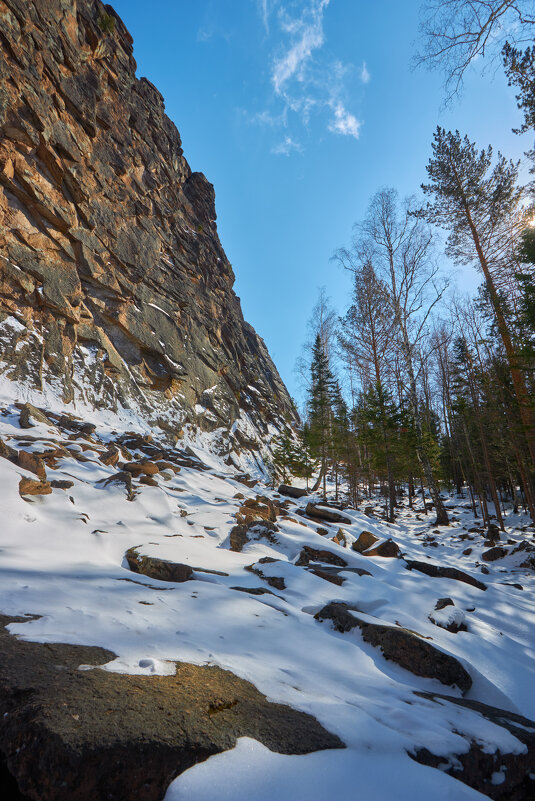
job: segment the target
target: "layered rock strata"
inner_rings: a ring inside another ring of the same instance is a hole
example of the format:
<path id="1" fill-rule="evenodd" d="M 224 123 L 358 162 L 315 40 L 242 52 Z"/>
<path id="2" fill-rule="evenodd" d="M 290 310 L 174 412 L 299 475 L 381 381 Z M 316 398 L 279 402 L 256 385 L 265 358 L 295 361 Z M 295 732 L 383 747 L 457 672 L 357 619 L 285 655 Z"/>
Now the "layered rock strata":
<path id="1" fill-rule="evenodd" d="M 9 378 L 44 390 L 52 385 L 67 404 L 80 397 L 91 405 L 111 409 L 132 408 L 150 421 L 179 434 L 184 423 L 191 422 L 205 430 L 226 429 L 232 446 L 256 450 L 270 423 L 278 427 L 293 413 L 290 399 L 262 340 L 243 319 L 239 300 L 233 292 L 234 275 L 218 238 L 213 188 L 203 174 L 191 171 L 182 151 L 179 133 L 164 111 L 163 97 L 146 78 L 137 79 L 131 36 L 113 9 L 97 0 L 0 0 L 0 339 L 2 368 Z"/>

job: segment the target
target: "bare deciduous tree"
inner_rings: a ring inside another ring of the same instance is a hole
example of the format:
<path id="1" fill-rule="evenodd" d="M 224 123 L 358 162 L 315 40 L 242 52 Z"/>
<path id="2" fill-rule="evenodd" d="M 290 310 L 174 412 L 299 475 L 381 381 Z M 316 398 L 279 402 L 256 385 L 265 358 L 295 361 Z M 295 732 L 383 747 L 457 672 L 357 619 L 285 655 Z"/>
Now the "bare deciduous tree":
<path id="1" fill-rule="evenodd" d="M 462 88 L 465 71 L 475 60 L 487 57 L 485 64 L 497 60 L 506 42 L 516 45 L 532 41 L 535 18 L 535 5 L 532 0 L 427 0 L 422 5 L 420 26 L 421 46 L 415 58 L 416 65 L 423 65 L 430 69 L 437 69 L 444 73 L 448 101 Z"/>

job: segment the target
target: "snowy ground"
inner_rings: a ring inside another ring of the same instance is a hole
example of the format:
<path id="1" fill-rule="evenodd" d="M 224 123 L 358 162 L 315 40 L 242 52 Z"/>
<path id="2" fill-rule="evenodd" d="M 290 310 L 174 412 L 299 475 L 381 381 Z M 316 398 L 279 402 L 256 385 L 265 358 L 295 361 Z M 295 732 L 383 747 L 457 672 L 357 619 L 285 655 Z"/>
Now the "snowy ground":
<path id="1" fill-rule="evenodd" d="M 278 517 L 274 544 L 264 539 L 248 543 L 240 554 L 229 550 L 229 534 L 242 501 L 236 495 L 254 498 L 259 493 L 284 500 L 261 484 L 250 490 L 210 454 L 198 452 L 209 468 L 203 471 L 187 467 L 155 476 L 156 487 L 135 482 L 135 499 L 127 500 L 124 486 L 103 483 L 119 469 L 100 462 L 106 443 L 117 436 L 117 421 L 100 421 L 95 435 L 71 437 L 54 425 L 19 429 L 19 410 L 9 404 L 0 418 L 0 437 L 13 448 L 40 453 L 60 443 L 72 451 L 47 470 L 47 478 L 73 480 L 72 488 L 25 499 L 17 491 L 21 477 L 36 477 L 5 458 L 0 458 L 1 511 L 0 556 L 0 613 L 39 615 L 37 620 L 8 627 L 13 634 L 33 641 L 74 643 L 106 647 L 118 655 L 107 669 L 131 673 L 173 673 L 175 660 L 203 664 L 217 664 L 254 683 L 271 700 L 285 703 L 311 714 L 346 743 L 347 749 L 297 756 L 274 754 L 256 741 L 243 738 L 233 750 L 214 757 L 179 776 L 169 788 L 165 801 L 311 801 L 369 799 L 376 801 L 454 801 L 485 797 L 441 771 L 417 764 L 406 753 L 422 746 L 441 756 L 468 750 L 468 742 L 453 732 L 461 727 L 488 750 L 523 751 L 523 746 L 503 730 L 460 708 L 456 712 L 413 694 L 414 689 L 460 696 L 459 690 L 417 676 L 382 657 L 380 650 L 364 642 L 358 628 L 346 634 L 336 633 L 329 622 L 316 621 L 313 615 L 331 600 L 348 602 L 374 622 L 399 625 L 430 639 L 434 645 L 459 659 L 474 681 L 466 696 L 535 719 L 535 606 L 535 573 L 518 567 L 513 557 L 487 564 L 488 575 L 481 572 L 484 535 L 466 532 L 475 524 L 466 499 L 452 498 L 454 523 L 433 533 L 432 518 L 404 509 L 393 526 L 347 509 L 346 548 L 332 541 L 340 526 L 314 522 L 296 512 L 303 503 L 292 501 L 286 515 Z M 382 538 L 393 537 L 406 558 L 459 568 L 489 585 L 486 592 L 464 583 L 407 570 L 403 559 L 362 556 L 349 547 L 364 528 Z M 223 573 L 195 572 L 195 580 L 175 585 L 131 573 L 124 552 L 136 545 L 143 554 Z M 305 545 L 339 554 L 352 567 L 366 568 L 372 576 L 346 572 L 340 587 L 294 564 Z M 448 596 L 455 602 L 434 617 L 463 619 L 468 630 L 453 634 L 430 621 L 437 599 Z M 270 587 L 261 577 L 245 569 L 265 556 L 278 561 L 260 565 L 264 576 L 284 578 L 285 590 Z M 518 530 L 528 518 L 508 516 L 506 536 L 518 543 L 532 534 Z M 273 594 L 251 595 L 231 588 L 270 588 Z M 316 533 L 320 526 L 328 530 L 327 536 Z"/>

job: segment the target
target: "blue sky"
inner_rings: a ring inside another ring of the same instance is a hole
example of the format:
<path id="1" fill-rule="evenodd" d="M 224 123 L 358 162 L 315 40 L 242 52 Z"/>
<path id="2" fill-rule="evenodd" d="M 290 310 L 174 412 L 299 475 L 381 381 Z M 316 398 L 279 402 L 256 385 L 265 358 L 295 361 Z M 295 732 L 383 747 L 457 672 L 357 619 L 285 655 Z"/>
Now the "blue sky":
<path id="1" fill-rule="evenodd" d="M 441 75 L 409 68 L 418 33 L 419 0 L 159 0 L 150 5 L 144 0 L 116 0 L 112 3 L 132 34 L 139 75 L 148 77 L 163 94 L 167 112 L 181 133 L 185 155 L 193 170 L 202 171 L 215 186 L 219 235 L 236 274 L 235 290 L 241 299 L 245 317 L 261 335 L 292 395 L 298 392 L 293 368 L 306 335 L 306 324 L 322 284 L 326 286 L 336 308 L 343 313 L 350 294 L 349 279 L 330 260 L 335 249 L 349 242 L 353 223 L 363 217 L 370 197 L 381 187 L 394 185 L 402 195 L 416 193 L 423 180 L 433 132 L 437 124 L 466 133 L 483 147 L 490 143 L 509 157 L 519 158 L 531 145 L 530 137 L 518 137 L 510 131 L 521 119 L 512 93 L 499 67 L 482 77 L 475 70 L 469 75 L 462 99 L 442 110 Z M 469 267 L 457 276 L 462 289 L 472 289 L 478 282 Z"/>

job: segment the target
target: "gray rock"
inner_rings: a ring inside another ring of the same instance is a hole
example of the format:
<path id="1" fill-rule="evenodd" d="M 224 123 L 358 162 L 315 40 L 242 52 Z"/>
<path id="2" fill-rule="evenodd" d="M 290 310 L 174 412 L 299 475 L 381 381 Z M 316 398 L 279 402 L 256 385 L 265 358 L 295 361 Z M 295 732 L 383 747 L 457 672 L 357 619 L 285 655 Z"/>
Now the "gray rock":
<path id="1" fill-rule="evenodd" d="M 468 750 L 460 749 L 453 762 L 451 753 L 438 756 L 432 753 L 425 747 L 416 749 L 408 754 L 419 763 L 445 771 L 450 775 L 495 801 L 531 801 L 535 796 L 535 779 L 533 770 L 535 763 L 535 722 L 514 713 L 499 709 L 476 701 L 432 693 L 416 692 L 415 695 L 432 701 L 439 706 L 453 705 L 480 715 L 483 727 L 489 722 L 507 731 L 525 745 L 525 753 L 507 753 L 502 750 L 490 751 L 475 741 L 472 735 L 464 732 L 462 716 L 456 715 L 455 733 L 468 742 Z M 501 783 L 493 781 L 494 774 L 502 774 L 503 779 Z"/>
<path id="2" fill-rule="evenodd" d="M 189 565 L 173 562 L 155 557 L 151 557 L 138 553 L 137 548 L 131 548 L 126 552 L 125 557 L 130 568 L 133 572 L 144 575 L 150 578 L 164 581 L 181 583 L 193 579 L 193 570 Z"/>
<path id="3" fill-rule="evenodd" d="M 473 577 L 456 568 L 446 567 L 441 566 L 430 563 L 413 560 L 407 560 L 407 569 L 412 570 L 416 570 L 427 575 L 432 577 L 445 578 L 463 582 L 475 587 L 483 591 L 487 589 L 486 585 Z"/>
<path id="4" fill-rule="evenodd" d="M 357 627 L 361 630 L 363 639 L 372 645 L 380 648 L 385 658 L 395 662 L 407 670 L 418 676 L 435 679 L 446 685 L 456 686 L 464 693 L 471 688 L 472 682 L 470 675 L 456 658 L 438 649 L 428 641 L 415 633 L 401 627 L 366 622 L 357 616 L 354 610 L 346 604 L 331 602 L 320 610 L 314 617 L 318 620 L 331 620 L 335 629 L 340 632 L 347 632 Z"/>
<path id="5" fill-rule="evenodd" d="M 175 676 L 125 675 L 101 670 L 97 667 L 116 658 L 114 653 L 98 648 L 48 643 L 44 645 L 17 639 L 0 628 L 0 751 L 6 756 L 6 766 L 24 798 L 40 801 L 161 801 L 170 782 L 181 772 L 217 753 L 234 747 L 238 737 L 253 737 L 274 752 L 303 755 L 320 749 L 345 747 L 338 737 L 325 730 L 313 716 L 268 701 L 253 685 L 218 667 L 177 663 Z M 95 666 L 90 670 L 78 670 L 80 664 Z M 3 626 L 15 620 L 2 617 Z"/>

